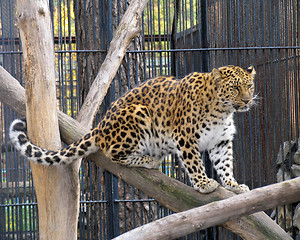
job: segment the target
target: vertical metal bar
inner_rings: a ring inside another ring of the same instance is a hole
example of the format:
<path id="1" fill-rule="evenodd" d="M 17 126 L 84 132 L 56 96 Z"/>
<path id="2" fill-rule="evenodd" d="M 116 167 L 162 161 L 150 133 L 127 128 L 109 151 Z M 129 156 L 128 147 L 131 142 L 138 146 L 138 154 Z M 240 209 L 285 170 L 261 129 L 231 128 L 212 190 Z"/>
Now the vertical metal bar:
<path id="1" fill-rule="evenodd" d="M 183 20 L 182 20 L 184 16 L 183 13 L 183 6 L 182 1 L 184 1 L 185 0 L 180 0 L 178 4 L 179 4 L 179 6 L 177 10 L 178 15 L 177 17 L 178 21 L 176 38 L 179 39 L 183 38 Z M 181 69 L 182 68 L 182 64 L 183 54 L 185 53 L 180 53 L 179 52 L 178 57 L 176 61 L 176 64 L 175 68 L 177 69 Z M 182 48 L 182 44 L 178 44 L 181 42 L 176 41 L 177 43 L 177 48 Z M 177 71 L 176 74 L 176 78 L 178 75 L 182 75 L 182 71 Z"/>
<path id="2" fill-rule="evenodd" d="M 217 33 L 217 27 L 218 23 L 217 16 L 217 5 L 216 7 L 217 2 L 218 1 L 214 0 L 213 5 L 213 17 L 214 27 L 212 31 L 212 35 L 211 40 L 213 40 L 213 43 L 216 47 L 218 43 L 217 38 L 218 40 Z M 218 64 L 217 61 L 217 54 L 219 53 L 215 52 L 210 53 L 210 56 L 213 57 L 214 55 L 214 62 L 216 66 L 215 66 L 216 68 Z M 218 11 L 220 11 L 219 8 L 218 6 Z M 220 18 L 219 14 L 218 17 Z"/>
<path id="3" fill-rule="evenodd" d="M 171 4 L 170 0 L 166 0 L 165 2 L 164 0 L 164 7 L 165 11 L 164 18 L 165 26 L 164 33 L 166 37 L 165 40 L 165 49 L 168 49 L 168 51 L 171 47 L 171 33 L 170 29 L 171 17 L 171 12 L 168 6 L 171 6 Z M 170 64 L 171 56 L 170 52 L 166 52 L 168 53 L 165 53 L 165 61 L 166 65 L 165 74 L 170 75 L 171 73 L 171 66 Z"/>
<path id="4" fill-rule="evenodd" d="M 239 180 L 246 184 L 246 177 L 247 179 L 246 172 L 246 156 L 245 149 L 246 151 L 245 145 L 245 141 L 241 141 L 241 143 L 240 144 L 236 144 L 235 151 L 235 158 L 234 160 L 236 164 L 237 160 L 237 156 L 239 159 L 239 167 L 236 167 L 235 175 L 238 176 L 237 169 L 239 169 L 239 173 L 242 175 L 242 179 Z M 241 18 L 240 20 L 240 15 L 242 15 L 240 12 L 240 7 L 239 0 L 236 4 L 235 8 L 237 9 L 237 15 L 236 13 L 237 21 L 237 36 L 235 39 L 236 45 L 233 47 L 240 47 L 241 45 L 241 33 L 242 31 L 240 25 Z M 240 136 L 241 134 L 241 138 L 245 138 L 245 119 L 247 116 L 244 116 L 244 114 L 242 114 L 238 116 L 240 120 L 239 123 L 241 131 L 239 134 Z M 236 55 L 237 55 L 237 64 L 240 65 L 242 61 L 242 52 L 238 51 Z M 250 114 L 248 115 L 248 121 L 250 122 L 251 121 Z M 238 147 L 242 149 L 239 152 L 238 148 Z M 239 157 L 238 155 L 237 153 L 240 152 Z M 252 152 L 252 149 L 250 149 L 250 152 Z M 248 130 L 250 134 L 249 135 L 252 133 Z M 247 128 L 246 131 L 247 133 Z"/>
<path id="5" fill-rule="evenodd" d="M 162 45 L 161 34 L 161 26 L 160 22 L 161 18 L 160 9 L 160 1 L 158 1 L 157 4 L 157 9 L 158 23 L 159 21 L 158 26 L 158 49 L 161 49 Z M 162 53 L 160 52 L 158 53 L 159 59 L 159 75 L 163 75 L 162 62 Z M 154 41 L 156 46 L 156 31 L 154 34 L 154 39 L 155 39 Z"/>
<path id="6" fill-rule="evenodd" d="M 87 15 L 86 11 L 87 7 L 86 4 L 86 0 L 84 0 L 84 10 L 83 8 L 84 16 L 84 29 L 85 35 L 86 37 L 88 33 L 87 30 Z M 88 53 L 84 53 L 86 57 L 87 62 L 86 65 L 86 76 L 89 76 L 89 69 L 88 65 L 89 67 L 88 60 Z M 89 38 L 85 37 L 85 49 L 88 49 L 88 44 L 87 39 Z M 89 87 L 89 82 L 87 78 L 86 80 L 86 88 L 88 91 Z"/>
<path id="7" fill-rule="evenodd" d="M 145 8 L 145 9 L 142 14 L 142 45 L 146 50 L 147 48 L 145 41 L 145 35 L 149 33 L 144 32 L 146 31 L 145 28 L 145 11 L 148 12 L 149 6 L 149 2 L 146 7 Z M 147 55 L 146 53 L 142 53 L 140 54 L 144 57 L 142 58 L 143 60 L 143 71 L 145 79 L 149 78 L 149 76 L 147 72 Z"/>
<path id="8" fill-rule="evenodd" d="M 118 193 L 118 179 L 114 176 L 108 172 L 105 172 L 105 177 L 106 197 L 108 202 L 107 207 L 107 237 L 110 239 L 116 236 L 117 233 L 119 233 L 119 226 L 118 215 L 118 206 L 116 206 L 114 201 L 116 196 L 115 194 Z M 108 43 L 110 42 L 113 36 L 113 32 L 112 9 L 112 3 L 111 1 L 107 1 L 107 29 L 108 29 L 107 33 Z M 115 81 L 113 81 L 110 87 L 109 94 L 109 99 L 106 98 L 106 106 L 115 99 Z M 117 214 L 114 214 L 114 212 L 117 212 Z M 108 44 L 107 49 L 109 46 Z"/>
<path id="9" fill-rule="evenodd" d="M 190 0 L 190 7 L 189 5 L 190 11 L 190 31 L 191 29 L 190 36 L 191 34 L 190 40 L 190 44 L 191 48 L 194 48 L 194 13 L 193 0 Z M 195 71 L 195 52 L 192 51 L 190 54 L 191 54 L 191 67 L 190 71 L 193 72 Z"/>
<path id="10" fill-rule="evenodd" d="M 155 21 L 155 8 L 154 6 L 155 2 L 150 0 L 151 7 L 150 16 L 151 26 L 150 24 L 151 34 L 151 50 L 155 50 L 155 34 L 156 30 Z M 155 77 L 157 75 L 156 66 L 156 54 L 154 51 L 151 53 L 151 57 L 152 75 L 151 77 Z"/>
<path id="11" fill-rule="evenodd" d="M 286 104 L 287 102 L 286 111 L 287 118 L 286 129 L 286 137 L 284 137 L 288 140 L 292 140 L 292 136 L 291 117 L 291 106 L 290 102 L 291 98 L 290 93 L 290 89 L 289 64 L 289 51 L 287 48 L 285 51 L 285 59 L 286 65 L 285 63 L 286 72 L 285 70 L 286 86 L 286 94 L 287 92 L 286 99 Z M 288 13 L 288 9 L 289 3 L 288 5 L 288 0 L 285 0 L 285 45 L 288 46 L 289 44 L 289 31 L 290 27 L 289 24 L 290 22 L 287 17 L 291 15 Z"/>
<path id="12" fill-rule="evenodd" d="M 178 15 L 180 0 L 174 0 L 174 15 L 172 24 L 171 35 L 171 41 L 170 45 L 171 49 L 175 49 L 176 47 L 177 30 L 178 26 L 178 22 L 177 20 L 179 16 Z M 171 51 L 171 75 L 176 76 L 177 76 L 176 64 L 177 60 L 176 59 L 178 55 L 174 50 L 172 53 Z"/>
<path id="13" fill-rule="evenodd" d="M 73 54 L 71 52 L 68 54 L 69 58 L 69 72 L 70 80 L 69 78 L 70 87 L 69 92 L 70 90 L 70 105 L 69 107 L 71 111 L 71 116 L 74 117 L 74 107 L 76 103 L 74 100 L 73 90 L 74 90 L 73 69 L 72 58 Z M 70 0 L 67 0 L 67 4 L 68 28 L 68 35 L 69 39 L 68 50 L 72 50 L 72 34 L 71 30 L 72 26 L 71 17 L 71 9 Z"/>
<path id="14" fill-rule="evenodd" d="M 78 62 L 79 57 L 79 53 L 76 53 L 77 64 L 77 68 L 76 79 L 77 80 L 76 85 L 77 107 L 77 113 L 79 109 L 79 108 L 82 104 L 82 102 L 80 90 L 82 88 L 81 86 L 81 82 L 80 77 L 81 67 L 82 67 L 79 61 Z M 75 20 L 75 36 L 76 42 L 75 49 L 78 50 L 82 47 L 79 44 L 79 21 L 78 23 L 79 15 L 79 1 L 75 1 L 74 3 L 73 1 Z"/>
<path id="15" fill-rule="evenodd" d="M 182 42 L 182 47 L 185 48 L 186 40 L 187 42 L 187 35 L 186 37 L 187 31 L 187 0 L 181 0 L 183 1 L 182 6 L 182 13 L 181 11 L 182 17 L 182 33 L 183 37 Z M 183 74 L 184 75 L 188 74 L 187 73 L 187 57 L 188 53 L 187 52 L 183 52 L 183 64 L 182 68 L 184 69 Z"/>
<path id="16" fill-rule="evenodd" d="M 112 176 L 113 184 L 112 188 L 113 206 L 113 214 L 114 220 L 113 218 L 114 228 L 114 237 L 120 235 L 119 222 L 119 204 L 116 200 L 120 199 L 119 198 L 119 179 L 114 175 Z"/>
<path id="17" fill-rule="evenodd" d="M 124 202 L 124 207 L 123 205 L 124 211 L 124 222 L 125 220 L 124 227 L 125 229 L 123 230 L 128 231 L 127 216 L 126 206 L 126 202 Z M 127 195 L 126 183 L 123 181 L 121 182 L 123 182 L 123 186 L 124 196 L 123 200 L 125 200 Z"/>
<path id="18" fill-rule="evenodd" d="M 201 0 L 201 48 L 206 48 L 208 47 L 207 36 L 207 0 Z M 202 71 L 207 72 L 209 71 L 208 60 L 208 53 L 205 51 L 202 52 Z"/>
<path id="19" fill-rule="evenodd" d="M 133 228 L 136 228 L 136 215 L 135 202 L 133 201 L 132 203 L 132 207 L 133 219 L 132 218 L 133 224 Z M 134 200 L 135 200 L 135 192 L 134 187 L 131 187 L 132 196 L 133 200 Z"/>
<path id="20" fill-rule="evenodd" d="M 208 40 L 207 21 L 207 16 L 208 8 L 207 1 L 205 0 L 201 0 L 201 12 L 200 10 L 201 16 L 201 48 L 208 48 Z M 212 177 L 213 170 L 211 161 L 209 160 L 208 153 L 205 151 L 202 155 L 208 177 Z M 207 72 L 209 71 L 208 54 L 208 52 L 204 51 L 201 52 L 202 64 L 202 71 Z M 211 228 L 206 230 L 206 237 L 212 238 L 213 232 Z"/>
<path id="21" fill-rule="evenodd" d="M 105 174 L 105 183 L 106 193 L 107 207 L 106 211 L 107 217 L 107 237 L 108 239 L 112 239 L 114 237 L 114 233 L 113 214 L 113 201 L 111 192 L 112 188 L 112 174 L 106 171 Z"/>
<path id="22" fill-rule="evenodd" d="M 280 127 L 279 132 L 279 136 L 280 144 L 282 152 L 283 153 L 284 136 L 283 121 L 283 116 L 284 118 L 283 112 L 284 106 L 282 105 L 284 101 L 280 101 L 279 106 L 279 125 Z M 282 93 L 282 83 L 281 79 L 284 79 L 280 76 L 284 75 L 282 74 L 281 57 L 281 49 L 278 49 L 278 67 L 277 67 L 279 75 L 278 76 L 279 81 L 278 82 L 278 87 L 279 99 L 283 100 Z M 282 16 L 282 9 L 280 3 L 280 1 L 278 1 L 278 10 L 277 8 L 278 23 L 278 25 L 281 21 L 280 17 Z M 285 205 L 283 211 L 284 219 L 284 230 L 286 230 L 286 210 Z M 282 43 L 280 35 L 278 33 L 278 46 L 281 46 Z M 285 175 L 283 170 L 282 175 L 282 179 L 285 180 Z M 281 30 L 280 28 L 280 24 L 279 26 L 279 30 Z"/>

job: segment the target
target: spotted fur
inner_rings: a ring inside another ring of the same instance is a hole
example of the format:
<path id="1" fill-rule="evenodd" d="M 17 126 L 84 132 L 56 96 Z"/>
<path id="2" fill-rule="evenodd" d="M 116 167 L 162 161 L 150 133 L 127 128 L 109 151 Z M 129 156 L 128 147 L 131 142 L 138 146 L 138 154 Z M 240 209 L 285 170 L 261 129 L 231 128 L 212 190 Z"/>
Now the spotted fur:
<path id="1" fill-rule="evenodd" d="M 152 79 L 133 89 L 113 103 L 96 128 L 79 140 L 65 148 L 58 151 L 49 151 L 36 146 L 29 141 L 26 132 L 26 121 L 18 119 L 13 122 L 10 128 L 10 137 L 16 148 L 31 161 L 45 165 L 53 165 L 68 164 L 77 159 L 88 155 L 101 149 L 113 162 L 132 167 L 158 168 L 161 160 L 169 154 L 177 154 L 189 177 L 195 189 L 203 193 L 213 192 L 218 186 L 218 182 L 207 177 L 202 160 L 201 152 L 207 150 L 214 167 L 224 187 L 238 193 L 248 191 L 248 187 L 237 183 L 233 175 L 233 155 L 232 142 L 236 130 L 233 120 L 234 111 L 247 111 L 254 101 L 254 81 L 255 71 L 252 66 L 245 70 L 236 66 L 226 66 L 214 70 L 210 73 L 191 73 L 180 80 L 173 77 L 159 77 Z"/>

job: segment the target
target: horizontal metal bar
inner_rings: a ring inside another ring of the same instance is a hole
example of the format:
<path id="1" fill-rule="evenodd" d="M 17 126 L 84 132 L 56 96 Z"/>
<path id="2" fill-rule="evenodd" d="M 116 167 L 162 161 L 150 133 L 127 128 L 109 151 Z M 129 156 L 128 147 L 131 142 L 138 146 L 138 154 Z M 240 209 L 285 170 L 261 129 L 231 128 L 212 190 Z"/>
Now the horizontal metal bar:
<path id="1" fill-rule="evenodd" d="M 101 53 L 105 53 L 108 51 L 106 50 L 97 50 L 91 49 L 93 50 L 58 50 L 54 52 L 57 53 L 96 53 L 100 52 Z M 3 51 L 1 52 L 0 50 L 0 55 L 3 54 L 3 55 L 8 54 L 6 55 L 13 54 L 23 54 L 23 51 Z"/>
<path id="2" fill-rule="evenodd" d="M 129 50 L 125 52 L 129 53 L 152 53 L 173 52 L 183 52 L 212 51 L 236 51 L 257 50 L 269 50 L 290 49 L 296 49 L 294 50 L 300 49 L 300 46 L 275 46 L 271 47 L 246 47 L 226 48 L 207 48 L 187 49 L 175 49 L 155 50 L 134 50 L 131 51 Z M 57 53 L 89 53 L 89 52 L 93 53 L 102 52 L 100 53 L 105 53 L 108 51 L 104 50 L 98 50 L 94 49 L 92 50 L 59 50 L 54 52 Z M 6 52 L 2 51 L 0 54 L 21 54 L 24 52 L 20 51 L 12 51 Z"/>
<path id="3" fill-rule="evenodd" d="M 122 199 L 120 200 L 116 199 L 112 201 L 119 203 L 124 202 L 154 202 L 157 200 L 153 199 L 140 199 L 122 200 Z M 38 204 L 34 202 L 32 203 L 24 203 L 6 204 L 0 204 L 0 207 L 7 207 L 24 206 L 29 206 L 36 205 Z M 108 203 L 108 201 L 106 200 L 82 200 L 84 201 L 80 201 L 80 204 L 99 203 Z"/>
<path id="4" fill-rule="evenodd" d="M 35 202 L 31 202 L 33 203 L 22 203 L 8 204 L 0 204 L 0 207 L 8 207 L 23 206 L 30 206 L 37 205 L 37 203 Z"/>
<path id="5" fill-rule="evenodd" d="M 129 51 L 125 51 L 128 53 L 133 53 L 137 52 L 139 53 L 156 52 L 160 53 L 161 52 L 186 52 L 205 51 L 232 51 L 251 50 L 267 50 L 286 49 L 300 49 L 300 46 L 275 46 L 273 47 L 245 47 L 227 48 L 206 48 L 188 49 L 177 49 L 159 50 L 147 50 Z"/>
<path id="6" fill-rule="evenodd" d="M 108 201 L 106 200 L 83 200 L 79 202 L 81 203 L 80 204 L 95 203 L 108 203 Z"/>
<path id="7" fill-rule="evenodd" d="M 126 202 L 153 202 L 157 200 L 154 199 L 137 199 L 127 200 L 123 200 L 119 199 L 121 200 L 115 199 L 114 202 L 119 202 L 117 203 Z"/>
<path id="8" fill-rule="evenodd" d="M 65 43 L 63 44 L 70 43 L 76 43 L 76 37 L 74 36 L 68 37 L 70 36 L 65 36 L 61 37 L 55 36 L 54 38 L 54 42 L 55 44 L 59 44 L 61 42 Z M 0 38 L 0 45 L 9 45 L 13 43 L 17 45 L 20 44 L 20 38 L 16 37 L 14 38 Z"/>
<path id="9" fill-rule="evenodd" d="M 144 37 L 146 42 L 153 42 L 166 41 L 170 39 L 172 35 L 168 34 L 159 34 L 161 35 L 156 34 L 154 35 L 145 35 Z M 64 36 L 60 37 L 56 36 L 54 38 L 54 44 L 58 44 L 62 43 L 65 44 L 76 43 L 76 37 L 74 36 L 68 37 L 70 36 Z M 20 38 L 16 37 L 14 38 L 0 38 L 0 45 L 9 45 L 13 43 L 17 45 L 20 44 Z"/>
<path id="10" fill-rule="evenodd" d="M 146 42 L 149 41 L 153 42 L 153 41 L 157 42 L 162 41 L 166 41 L 170 39 L 172 35 L 168 34 L 159 34 L 161 35 L 155 34 L 157 35 L 145 35 L 144 38 Z M 55 36 L 54 39 L 54 43 L 57 44 L 63 43 L 64 44 L 75 44 L 76 42 L 76 37 L 74 36 L 68 37 L 70 36 L 66 36 L 58 37 L 60 36 Z M 20 44 L 20 38 L 16 37 L 14 38 L 0 38 L 0 45 L 9 45 L 13 43 L 17 45 Z"/>

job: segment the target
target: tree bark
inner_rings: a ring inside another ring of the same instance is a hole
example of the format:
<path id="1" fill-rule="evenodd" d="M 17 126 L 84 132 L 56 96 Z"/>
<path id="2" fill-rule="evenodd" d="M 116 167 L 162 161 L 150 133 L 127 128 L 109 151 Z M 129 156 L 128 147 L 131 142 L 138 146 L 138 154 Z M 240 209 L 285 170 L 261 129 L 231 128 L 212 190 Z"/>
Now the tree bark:
<path id="1" fill-rule="evenodd" d="M 26 88 L 26 114 L 29 138 L 36 144 L 45 148 L 56 149 L 60 149 L 61 147 L 57 116 L 56 90 L 55 73 L 55 60 L 51 21 L 48 1 L 44 0 L 29 0 L 29 1 L 17 0 L 17 11 L 23 50 L 24 76 Z M 68 166 L 50 167 L 45 167 L 31 162 L 32 175 L 33 176 L 38 205 L 39 221 L 39 235 L 40 239 L 76 239 L 77 233 L 77 226 L 79 191 L 79 183 L 77 173 L 73 168 L 74 163 Z"/>
<path id="2" fill-rule="evenodd" d="M 168 216 L 130 231 L 118 237 L 114 238 L 114 240 L 124 240 L 128 239 L 133 240 L 144 239 L 142 240 L 161 239 L 175 239 L 206 228 L 221 224 L 229 220 L 237 219 L 242 216 L 248 215 L 255 212 L 265 210 L 276 207 L 276 206 L 296 202 L 300 200 L 300 177 L 294 179 L 252 190 L 252 191 L 223 200 L 215 202 L 196 208 Z"/>
<path id="3" fill-rule="evenodd" d="M 154 198 L 163 205 L 176 212 L 184 211 L 193 208 L 209 203 L 234 196 L 235 194 L 220 187 L 214 192 L 210 194 L 201 194 L 190 187 L 174 179 L 170 178 L 159 171 L 140 168 L 129 168 L 113 163 L 100 152 L 91 155 L 91 159 L 96 162 L 97 166 L 101 167 L 111 172 L 128 183 L 138 188 L 148 195 Z M 283 239 L 281 240 L 291 239 L 288 234 L 283 231 L 278 225 L 263 212 L 259 212 L 246 217 L 224 223 L 223 226 L 245 239 L 249 240 L 266 239 Z M 19 114 L 24 115 L 25 111 L 24 100 L 25 102 L 24 89 L 20 86 L 19 82 L 12 77 L 0 66 L 0 101 L 9 106 L 15 110 L 19 110 Z M 68 144 L 77 140 L 88 131 L 79 125 L 77 121 L 59 111 L 58 113 L 59 119 L 60 130 L 63 141 Z"/>
<path id="4" fill-rule="evenodd" d="M 81 0 L 74 2 L 75 7 L 76 27 L 77 34 L 76 49 L 83 51 L 77 55 L 77 66 L 80 96 L 80 104 L 84 101 L 95 78 L 105 58 L 107 46 L 107 24 L 101 24 L 102 19 L 108 19 L 107 15 L 112 13 L 107 8 L 107 3 L 98 1 L 91 1 Z M 81 190 L 84 194 L 85 200 L 92 201 L 102 200 L 99 197 L 104 195 L 105 187 L 102 187 L 103 183 L 104 169 L 98 169 L 94 162 L 88 161 L 87 158 L 82 163 L 82 169 L 81 170 L 85 181 L 81 185 Z M 102 211 L 102 204 L 86 204 L 85 207 L 84 219 L 79 219 L 79 228 L 83 225 L 91 230 L 84 234 L 86 238 L 94 239 L 101 238 L 101 218 L 106 219 L 106 211 Z M 92 124 L 93 116 L 89 116 L 92 117 L 85 123 Z M 98 182 L 101 178 L 101 192 L 99 192 L 99 187 Z M 90 50 L 92 49 L 98 50 L 95 52 L 84 52 L 86 50 Z M 93 126 L 85 126 L 90 128 Z"/>

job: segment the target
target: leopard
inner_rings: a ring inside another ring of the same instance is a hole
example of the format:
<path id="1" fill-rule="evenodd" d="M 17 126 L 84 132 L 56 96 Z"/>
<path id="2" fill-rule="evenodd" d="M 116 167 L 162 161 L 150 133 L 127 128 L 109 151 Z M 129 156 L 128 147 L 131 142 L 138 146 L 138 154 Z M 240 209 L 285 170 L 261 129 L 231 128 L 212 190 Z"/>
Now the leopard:
<path id="1" fill-rule="evenodd" d="M 248 185 L 239 184 L 234 177 L 233 170 L 233 142 L 236 132 L 234 117 L 235 112 L 246 112 L 255 104 L 254 85 L 254 80 L 256 72 L 252 65 L 246 69 L 232 65 L 215 68 L 210 72 L 193 72 L 180 79 L 172 76 L 160 76 L 146 81 L 137 87 L 130 90 L 117 100 L 113 102 L 97 126 L 79 140 L 60 150 L 49 150 L 38 147 L 29 140 L 26 129 L 26 119 L 15 119 L 10 126 L 9 135 L 14 146 L 21 154 L 31 161 L 48 166 L 69 164 L 77 159 L 85 157 L 100 150 L 113 162 L 130 167 L 142 167 L 150 169 L 158 169 L 162 160 L 171 155 L 175 155 L 187 174 L 192 186 L 201 193 L 210 193 L 216 190 L 220 185 L 218 181 L 207 176 L 203 160 L 203 152 L 207 153 L 214 169 L 223 187 L 238 194 L 249 191 Z"/>

